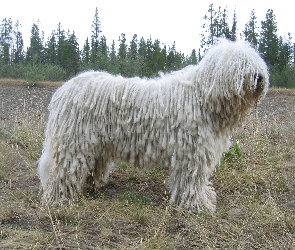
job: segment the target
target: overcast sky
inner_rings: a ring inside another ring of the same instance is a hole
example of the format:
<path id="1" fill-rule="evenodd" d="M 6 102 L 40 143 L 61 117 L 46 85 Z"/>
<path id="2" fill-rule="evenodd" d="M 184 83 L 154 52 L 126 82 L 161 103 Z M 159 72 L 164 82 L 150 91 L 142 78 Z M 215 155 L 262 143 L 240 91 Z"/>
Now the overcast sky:
<path id="1" fill-rule="evenodd" d="M 238 32 L 241 33 L 244 28 L 245 23 L 249 20 L 251 10 L 255 9 L 259 26 L 261 20 L 265 20 L 265 16 L 268 9 L 273 9 L 279 30 L 278 34 L 283 37 L 287 37 L 288 32 L 295 37 L 294 12 L 294 8 L 290 0 L 248 0 L 244 1 L 222 0 L 183 0 L 179 1 L 163 0 L 85 0 L 81 1 L 55 0 L 12 0 L 1 3 L 0 12 L 0 20 L 11 17 L 14 23 L 19 18 L 25 46 L 26 48 L 29 44 L 30 30 L 34 21 L 40 20 L 40 28 L 45 34 L 45 42 L 50 35 L 52 31 L 57 29 L 57 24 L 60 22 L 64 30 L 75 31 L 80 47 L 84 44 L 86 37 L 91 37 L 91 25 L 94 18 L 95 9 L 97 6 L 102 33 L 106 37 L 109 44 L 114 40 L 118 46 L 118 39 L 121 33 L 125 33 L 128 45 L 134 34 L 147 39 L 151 36 L 153 40 L 158 39 L 170 47 L 175 40 L 177 50 L 189 55 L 193 48 L 199 49 L 200 40 L 201 26 L 204 22 L 203 18 L 207 11 L 210 3 L 213 3 L 215 8 L 222 7 L 227 7 L 230 25 L 232 20 L 234 8 L 236 8 L 238 23 Z"/>

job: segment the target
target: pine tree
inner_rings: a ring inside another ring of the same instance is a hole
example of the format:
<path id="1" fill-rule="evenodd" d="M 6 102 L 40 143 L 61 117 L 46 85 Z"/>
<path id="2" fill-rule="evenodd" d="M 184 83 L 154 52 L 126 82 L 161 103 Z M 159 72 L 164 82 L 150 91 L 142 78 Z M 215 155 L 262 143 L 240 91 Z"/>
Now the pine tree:
<path id="1" fill-rule="evenodd" d="M 22 34 L 20 31 L 21 24 L 20 26 L 19 20 L 17 20 L 14 26 L 13 34 L 14 36 L 13 41 L 14 39 L 13 57 L 13 63 L 22 63 L 24 60 L 24 45 L 23 41 Z"/>
<path id="2" fill-rule="evenodd" d="M 64 30 L 63 30 L 60 23 L 59 22 L 58 27 L 56 34 L 57 38 L 57 64 L 67 72 L 68 76 L 70 76 L 77 73 L 79 69 L 80 59 L 80 55 L 79 46 L 75 32 L 71 32 L 68 30 L 66 34 Z"/>
<path id="3" fill-rule="evenodd" d="M 0 46 L 0 53 L 1 63 L 6 65 L 11 64 L 11 60 L 13 37 L 12 31 L 13 29 L 12 18 L 7 19 L 5 18 L 4 18 L 0 27 L 1 27 Z"/>
<path id="4" fill-rule="evenodd" d="M 124 33 L 123 32 L 119 38 L 119 47 L 118 54 L 119 72 L 120 74 L 125 75 L 126 71 L 126 63 L 127 51 L 126 38 Z"/>
<path id="5" fill-rule="evenodd" d="M 36 65 L 42 64 L 44 59 L 44 51 L 43 40 L 44 35 L 43 32 L 41 32 L 39 27 L 40 25 L 39 19 L 37 23 L 33 23 L 31 30 L 30 43 L 30 45 L 27 51 L 26 61 L 31 64 Z"/>
<path id="6" fill-rule="evenodd" d="M 176 70 L 176 53 L 177 55 L 176 49 L 175 42 L 174 40 L 172 47 L 168 49 L 170 50 L 169 51 L 167 57 L 167 70 L 170 71 Z"/>
<path id="7" fill-rule="evenodd" d="M 98 9 L 96 6 L 94 18 L 91 28 L 92 26 L 91 44 L 91 52 L 90 54 L 92 63 L 94 63 L 97 58 L 98 51 L 99 45 L 99 35 L 101 32 L 101 26 L 98 15 Z"/>
<path id="8" fill-rule="evenodd" d="M 153 64 L 154 62 L 153 70 L 154 70 L 153 74 L 157 74 L 160 71 L 165 71 L 166 61 L 166 48 L 165 46 L 163 50 L 160 45 L 160 40 L 156 39 L 154 43 L 153 44 Z"/>
<path id="9" fill-rule="evenodd" d="M 57 63 L 61 68 L 65 68 L 66 66 L 64 62 L 65 61 L 64 56 L 65 50 L 64 52 L 64 47 L 66 39 L 65 32 L 62 28 L 61 23 L 59 23 L 57 29 L 56 33 L 57 43 Z"/>
<path id="10" fill-rule="evenodd" d="M 283 39 L 280 35 L 279 40 L 279 54 L 278 58 L 279 62 L 278 64 L 279 70 L 283 70 L 284 69 L 286 65 L 290 65 L 292 63 L 293 55 L 293 47 L 292 38 L 290 33 L 288 33 L 288 37 L 287 39 Z"/>
<path id="11" fill-rule="evenodd" d="M 203 28 L 203 32 L 201 34 L 201 48 L 203 49 L 203 53 L 207 51 L 210 46 L 214 45 L 217 41 L 218 38 L 225 38 L 229 39 L 231 38 L 231 34 L 229 29 L 228 20 L 228 12 L 226 8 L 222 9 L 223 8 L 219 7 L 217 12 L 214 8 L 212 3 L 211 5 L 210 3 L 207 13 L 204 17 L 205 22 L 201 27 Z"/>
<path id="12" fill-rule="evenodd" d="M 231 37 L 228 21 L 228 12 L 226 8 L 225 7 L 222 11 L 221 7 L 219 7 L 219 10 L 217 15 L 216 24 L 218 28 L 218 32 L 216 32 L 216 37 L 219 38 L 219 37 L 224 38 L 230 39 Z"/>
<path id="13" fill-rule="evenodd" d="M 146 41 L 146 50 L 145 63 L 146 67 L 145 76 L 150 77 L 153 75 L 154 70 L 153 66 L 154 67 L 153 50 L 153 43 L 151 37 Z"/>
<path id="14" fill-rule="evenodd" d="M 110 63 L 109 61 L 109 64 L 108 71 L 114 74 L 117 74 L 118 73 L 117 58 L 116 47 L 115 42 L 113 39 L 111 46 L 109 58 Z"/>
<path id="15" fill-rule="evenodd" d="M 210 4 L 208 8 L 207 15 L 206 13 L 204 17 L 205 23 L 201 26 L 203 30 L 203 31 L 201 34 L 201 48 L 202 48 L 204 52 L 208 49 L 208 47 L 214 44 L 215 42 L 215 24 L 214 24 L 216 17 L 216 12 L 213 6 L 213 4 Z"/>
<path id="16" fill-rule="evenodd" d="M 185 60 L 185 56 L 183 52 L 182 54 L 181 50 L 180 52 L 177 52 L 176 57 L 176 66 L 175 70 L 177 70 L 181 69 L 184 65 Z"/>
<path id="17" fill-rule="evenodd" d="M 161 56 L 163 63 L 163 71 L 166 72 L 167 68 L 167 51 L 166 44 L 164 44 L 162 49 L 161 50 Z"/>
<path id="18" fill-rule="evenodd" d="M 140 70 L 138 58 L 138 41 L 137 36 L 138 35 L 134 34 L 129 46 L 128 51 L 127 57 L 128 59 L 128 76 L 135 76 L 139 74 Z"/>
<path id="19" fill-rule="evenodd" d="M 110 49 L 108 49 L 106 37 L 103 35 L 100 39 L 99 44 L 99 48 L 97 58 L 97 63 L 98 69 L 103 70 L 107 70 L 108 68 L 109 63 L 108 50 Z"/>
<path id="20" fill-rule="evenodd" d="M 87 67 L 89 65 L 90 61 L 90 46 L 88 37 L 87 37 L 84 44 L 82 52 L 82 64 Z"/>
<path id="21" fill-rule="evenodd" d="M 248 22 L 246 24 L 243 33 L 244 40 L 245 40 L 252 44 L 254 48 L 258 48 L 258 41 L 259 35 L 257 31 L 257 18 L 255 14 L 255 10 L 253 9 L 252 9 L 250 14 L 250 18 Z"/>
<path id="22" fill-rule="evenodd" d="M 80 60 L 80 56 L 79 45 L 77 41 L 77 38 L 74 31 L 72 32 L 68 31 L 67 38 L 67 44 L 66 42 L 67 48 L 67 66 L 65 69 L 68 73 L 73 74 L 77 74 L 77 73 L 79 69 Z"/>
<path id="23" fill-rule="evenodd" d="M 279 61 L 278 62 L 279 46 L 279 39 L 277 33 L 277 27 L 276 18 L 273 12 L 273 10 L 269 9 L 266 14 L 265 20 L 261 22 L 261 29 L 259 43 L 259 51 L 262 55 L 267 64 L 271 67 L 278 65 Z"/>
<path id="24" fill-rule="evenodd" d="M 237 19 L 236 10 L 234 10 L 233 20 L 232 23 L 232 27 L 230 33 L 230 40 L 232 41 L 236 41 L 237 39 L 237 22 L 238 24 Z"/>
<path id="25" fill-rule="evenodd" d="M 197 64 L 198 60 L 197 58 L 196 51 L 197 50 L 193 49 L 190 55 L 188 60 L 188 64 L 192 64 L 193 65 Z"/>
<path id="26" fill-rule="evenodd" d="M 282 87 L 293 88 L 295 87 L 294 82 L 295 84 L 295 74 L 293 60 L 293 47 L 292 38 L 290 33 L 288 33 L 288 38 L 282 38 L 280 35 L 278 44 L 279 48 L 278 53 L 278 63 L 270 68 L 270 81 L 273 86 Z"/>
<path id="27" fill-rule="evenodd" d="M 44 58 L 45 63 L 54 65 L 57 64 L 57 50 L 56 35 L 54 31 L 52 31 L 51 35 L 46 43 L 44 51 L 44 55 L 45 59 Z"/>
<path id="28" fill-rule="evenodd" d="M 130 43 L 130 45 L 128 51 L 128 56 L 130 59 L 134 61 L 135 60 L 136 60 L 138 53 L 137 47 L 138 45 L 137 46 L 138 42 L 137 36 L 138 35 L 134 34 L 132 39 Z"/>
<path id="29" fill-rule="evenodd" d="M 140 72 L 139 76 L 142 77 L 146 75 L 147 68 L 146 63 L 146 53 L 147 48 L 146 43 L 144 38 L 142 37 L 140 40 L 138 48 L 138 59 L 140 67 Z"/>

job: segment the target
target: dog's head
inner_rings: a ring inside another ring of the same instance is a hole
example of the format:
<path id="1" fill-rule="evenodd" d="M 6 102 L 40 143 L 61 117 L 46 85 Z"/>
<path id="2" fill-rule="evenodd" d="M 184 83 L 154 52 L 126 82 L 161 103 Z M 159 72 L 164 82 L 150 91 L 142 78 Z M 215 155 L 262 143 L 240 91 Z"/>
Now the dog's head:
<path id="1" fill-rule="evenodd" d="M 219 43 L 211 48 L 204 57 L 199 64 L 195 80 L 197 87 L 199 96 L 202 100 L 204 105 L 214 113 L 220 114 L 221 118 L 230 117 L 234 114 L 239 114 L 239 119 L 247 114 L 251 107 L 256 105 L 260 99 L 264 97 L 269 87 L 269 76 L 266 64 L 257 52 L 250 44 L 243 41 L 231 42 L 224 40 L 220 40 Z"/>
<path id="2" fill-rule="evenodd" d="M 250 45 L 250 44 L 243 41 L 234 42 L 230 42 L 226 40 L 220 40 L 218 44 L 212 47 L 206 54 L 199 64 L 199 85 L 205 85 L 202 89 L 207 97 L 211 95 L 221 97 L 224 93 L 226 98 L 234 95 L 242 98 L 247 94 L 259 99 L 266 94 L 269 84 L 269 77 L 267 67 L 265 63 L 258 53 Z"/>

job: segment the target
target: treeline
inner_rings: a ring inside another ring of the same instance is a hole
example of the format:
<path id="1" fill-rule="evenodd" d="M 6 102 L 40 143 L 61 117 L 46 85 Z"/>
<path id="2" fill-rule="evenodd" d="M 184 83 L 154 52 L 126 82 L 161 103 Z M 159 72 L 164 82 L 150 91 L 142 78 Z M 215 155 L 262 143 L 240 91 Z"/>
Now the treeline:
<path id="1" fill-rule="evenodd" d="M 91 69 L 107 71 L 114 74 L 119 74 L 130 77 L 134 76 L 149 77 L 156 75 L 161 71 L 166 72 L 176 70 L 191 64 L 196 64 L 211 45 L 215 44 L 218 38 L 223 37 L 234 41 L 239 38 L 249 41 L 261 54 L 269 66 L 271 74 L 271 83 L 278 86 L 295 87 L 295 71 L 292 61 L 293 49 L 290 33 L 286 39 L 278 36 L 276 19 L 272 10 L 268 10 L 259 28 L 254 9 L 251 11 L 249 20 L 241 34 L 238 34 L 237 25 L 238 20 L 235 11 L 232 21 L 228 22 L 228 9 L 219 7 L 215 10 L 213 4 L 210 4 L 204 19 L 199 50 L 192 49 L 190 56 L 178 51 L 177 52 L 175 42 L 169 47 L 157 40 L 140 38 L 135 34 L 130 42 L 127 42 L 124 32 L 120 35 L 118 41 L 109 43 L 102 33 L 97 7 L 91 26 L 91 36 L 84 41 L 84 45 L 80 47 L 74 31 L 65 31 L 60 23 L 45 41 L 44 32 L 40 30 L 40 22 L 32 23 L 29 47 L 24 48 L 23 40 L 19 21 L 13 22 L 11 18 L 4 18 L 0 26 L 1 35 L 0 40 L 0 77 L 24 78 L 31 83 L 44 80 L 56 81 L 64 80 L 82 71 Z"/>
<path id="2" fill-rule="evenodd" d="M 45 41 L 44 34 L 40 29 L 40 23 L 33 23 L 31 30 L 30 41 L 29 47 L 25 49 L 24 46 L 19 21 L 13 23 L 11 18 L 6 18 L 2 20 L 1 28 L 0 47 L 0 77 L 24 78 L 30 81 L 53 80 L 51 81 L 63 80 L 72 76 L 79 72 L 91 69 L 96 70 L 101 70 L 130 77 L 134 76 L 149 77 L 158 74 L 159 70 L 165 72 L 179 69 L 189 64 L 197 64 L 195 49 L 191 55 L 186 57 L 183 53 L 176 51 L 175 43 L 169 48 L 158 40 L 139 38 L 135 34 L 129 44 L 123 32 L 119 37 L 118 44 L 114 41 L 109 45 L 105 36 L 101 34 L 101 27 L 98 15 L 98 9 L 96 8 L 93 22 L 92 23 L 92 32 L 91 37 L 86 39 L 82 48 L 79 47 L 78 40 L 74 31 L 65 31 L 59 22 L 58 26 Z"/>
<path id="3" fill-rule="evenodd" d="M 219 39 L 217 38 L 225 38 L 234 41 L 239 37 L 244 40 L 250 42 L 255 49 L 257 49 L 269 67 L 271 85 L 282 87 L 295 87 L 295 74 L 292 38 L 289 32 L 286 39 L 278 35 L 278 28 L 275 15 L 273 10 L 269 9 L 266 14 L 265 19 L 260 22 L 260 27 L 258 24 L 256 14 L 254 9 L 251 11 L 249 21 L 245 24 L 244 29 L 239 35 L 237 32 L 237 26 L 238 20 L 235 10 L 234 12 L 231 24 L 229 26 L 228 18 L 228 14 L 227 10 L 220 7 L 215 10 L 213 4 L 210 4 L 207 12 L 204 18 L 204 24 L 202 25 L 203 31 L 201 35 L 201 48 L 203 53 Z"/>

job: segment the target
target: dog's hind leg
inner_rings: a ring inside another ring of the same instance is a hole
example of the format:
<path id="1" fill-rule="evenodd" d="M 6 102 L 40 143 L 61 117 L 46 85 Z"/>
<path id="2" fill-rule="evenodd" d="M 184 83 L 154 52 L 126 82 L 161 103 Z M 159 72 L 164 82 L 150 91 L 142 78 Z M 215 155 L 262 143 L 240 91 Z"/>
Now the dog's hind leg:
<path id="1" fill-rule="evenodd" d="M 93 171 L 92 171 L 90 176 L 88 176 L 87 181 L 87 187 L 90 188 L 94 189 L 98 189 L 106 185 L 110 172 L 115 166 L 116 165 L 112 162 L 107 162 L 103 157 L 99 157 L 101 158 L 96 159 Z"/>

